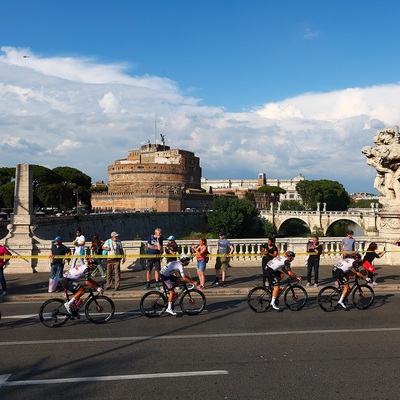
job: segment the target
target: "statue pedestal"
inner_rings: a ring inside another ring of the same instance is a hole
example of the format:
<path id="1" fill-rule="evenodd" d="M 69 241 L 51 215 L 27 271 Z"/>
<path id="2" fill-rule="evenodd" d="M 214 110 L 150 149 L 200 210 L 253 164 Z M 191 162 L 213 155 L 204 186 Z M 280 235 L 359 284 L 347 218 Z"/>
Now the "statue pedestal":
<path id="1" fill-rule="evenodd" d="M 386 210 L 379 212 L 380 219 L 379 228 L 379 236 L 385 238 L 389 244 L 386 249 L 388 252 L 384 257 L 388 260 L 388 264 L 393 265 L 400 265 L 400 247 L 391 244 L 392 242 L 400 237 L 400 211 L 391 211 Z"/>

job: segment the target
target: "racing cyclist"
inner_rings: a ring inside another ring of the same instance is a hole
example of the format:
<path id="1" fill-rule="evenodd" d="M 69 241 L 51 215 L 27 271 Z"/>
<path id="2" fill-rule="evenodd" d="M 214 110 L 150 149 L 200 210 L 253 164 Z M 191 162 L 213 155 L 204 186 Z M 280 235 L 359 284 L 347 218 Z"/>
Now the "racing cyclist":
<path id="1" fill-rule="evenodd" d="M 366 277 L 360 272 L 358 268 L 362 265 L 362 257 L 360 253 L 354 254 L 354 258 L 348 257 L 341 260 L 336 264 L 334 265 L 333 270 L 334 276 L 344 287 L 340 298 L 338 303 L 346 310 L 346 305 L 344 301 L 348 294 L 350 289 L 349 284 L 349 279 L 355 278 L 357 276 L 362 279 L 366 280 Z"/>
<path id="2" fill-rule="evenodd" d="M 78 281 L 83 278 L 85 279 L 85 284 L 91 288 L 97 290 L 101 294 L 103 293 L 104 289 L 94 281 L 91 277 L 91 273 L 98 265 L 97 260 L 89 258 L 85 264 L 81 265 L 77 265 L 64 273 L 62 282 L 63 288 L 68 290 L 74 294 L 71 300 L 64 303 L 65 308 L 69 314 L 72 314 L 72 303 L 78 303 L 81 296 L 85 293 L 85 289 Z"/>
<path id="3" fill-rule="evenodd" d="M 190 263 L 190 257 L 184 253 L 179 260 L 170 262 L 165 266 L 161 270 L 161 279 L 163 283 L 169 291 L 168 300 L 168 306 L 166 310 L 169 314 L 176 316 L 177 314 L 173 309 L 173 303 L 175 292 L 174 287 L 178 286 L 182 279 L 175 274 L 179 272 L 182 278 L 186 282 L 191 283 L 197 286 L 198 283 L 185 275 L 184 268 L 186 266 Z"/>
<path id="4" fill-rule="evenodd" d="M 279 283 L 285 274 L 300 281 L 303 279 L 294 273 L 291 269 L 291 263 L 295 257 L 295 253 L 291 251 L 286 251 L 284 257 L 278 256 L 269 261 L 266 266 L 266 276 L 268 280 L 270 288 L 273 288 L 272 293 L 272 297 L 271 304 L 272 308 L 279 311 L 280 309 L 275 303 L 280 291 L 280 287 Z"/>

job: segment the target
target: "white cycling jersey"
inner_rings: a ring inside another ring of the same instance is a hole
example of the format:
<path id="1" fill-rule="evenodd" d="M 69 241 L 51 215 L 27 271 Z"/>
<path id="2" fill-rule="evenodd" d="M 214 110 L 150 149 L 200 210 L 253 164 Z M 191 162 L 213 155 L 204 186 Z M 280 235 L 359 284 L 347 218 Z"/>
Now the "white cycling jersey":
<path id="1" fill-rule="evenodd" d="M 162 267 L 161 272 L 162 275 L 166 276 L 170 276 L 174 274 L 175 272 L 179 271 L 182 277 L 186 276 L 185 275 L 184 270 L 182 263 L 178 260 L 177 261 L 173 261 L 169 262 L 166 266 Z"/>
<path id="2" fill-rule="evenodd" d="M 278 256 L 274 258 L 267 263 L 266 268 L 270 268 L 275 271 L 284 268 L 289 271 L 291 265 L 289 260 L 285 257 Z"/>
<path id="3" fill-rule="evenodd" d="M 85 265 L 81 265 L 73 267 L 69 270 L 63 273 L 64 278 L 67 278 L 73 280 L 78 280 L 83 278 L 88 279 L 90 276 L 90 270 L 88 266 L 89 265 L 83 264 Z"/>
<path id="4" fill-rule="evenodd" d="M 341 260 L 333 267 L 335 267 L 342 270 L 343 272 L 347 272 L 351 269 L 353 268 L 355 260 L 352 258 L 346 258 Z"/>

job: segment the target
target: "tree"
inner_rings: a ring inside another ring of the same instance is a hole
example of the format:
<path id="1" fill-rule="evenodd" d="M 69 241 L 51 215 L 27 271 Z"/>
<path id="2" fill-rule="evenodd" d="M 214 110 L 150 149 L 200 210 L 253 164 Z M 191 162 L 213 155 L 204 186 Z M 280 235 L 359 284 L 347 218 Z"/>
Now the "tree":
<path id="1" fill-rule="evenodd" d="M 281 206 L 280 209 L 283 210 L 292 210 L 299 211 L 304 210 L 304 206 L 299 202 L 295 200 L 285 200 L 281 202 Z"/>
<path id="2" fill-rule="evenodd" d="M 7 182 L 9 183 L 2 184 L 0 187 L 0 204 L 1 208 L 4 208 L 13 209 L 14 205 L 14 200 L 15 182 Z"/>
<path id="3" fill-rule="evenodd" d="M 212 210 L 207 215 L 208 226 L 212 232 L 216 233 L 222 230 L 225 232 L 228 238 L 236 238 L 262 236 L 262 224 L 258 216 L 258 209 L 247 199 L 230 198 L 223 196 L 219 196 L 212 202 Z"/>
<path id="4" fill-rule="evenodd" d="M 296 188 L 297 191 L 301 197 L 304 205 L 308 209 L 317 209 L 317 203 L 326 203 L 326 210 L 331 211 L 346 211 L 350 203 L 350 197 L 343 186 L 343 185 L 336 181 L 326 180 L 305 180 L 297 183 Z"/>

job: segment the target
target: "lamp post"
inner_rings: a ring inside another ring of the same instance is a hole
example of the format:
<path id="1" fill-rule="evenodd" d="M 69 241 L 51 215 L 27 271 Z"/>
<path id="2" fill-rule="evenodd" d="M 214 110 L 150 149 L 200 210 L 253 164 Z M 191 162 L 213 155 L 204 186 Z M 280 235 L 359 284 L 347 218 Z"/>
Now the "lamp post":
<path id="1" fill-rule="evenodd" d="M 75 189 L 74 188 L 73 193 L 76 197 L 76 214 L 78 214 L 78 210 L 79 200 L 78 191 L 79 190 Z"/>

